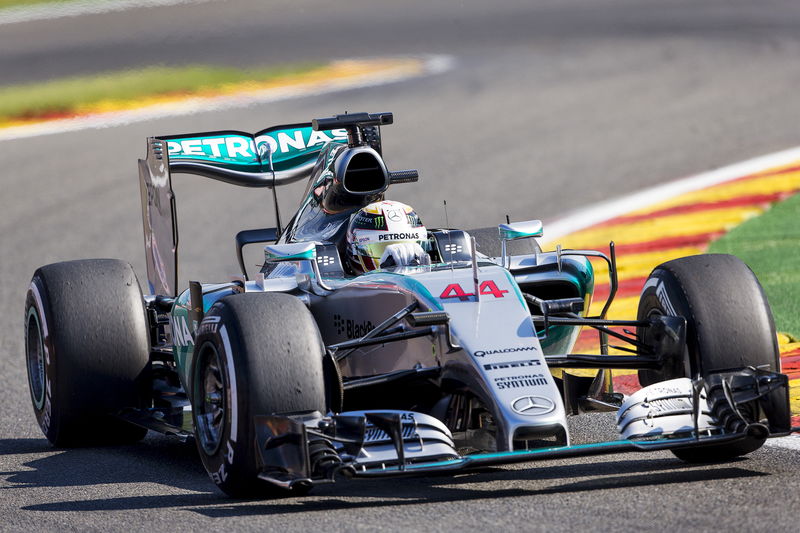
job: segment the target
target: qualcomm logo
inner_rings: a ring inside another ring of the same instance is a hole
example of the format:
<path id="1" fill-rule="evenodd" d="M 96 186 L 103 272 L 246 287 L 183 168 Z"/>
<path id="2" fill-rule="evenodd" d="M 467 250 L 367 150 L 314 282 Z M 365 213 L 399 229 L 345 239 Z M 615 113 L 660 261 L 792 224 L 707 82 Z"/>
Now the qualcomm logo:
<path id="1" fill-rule="evenodd" d="M 552 412 L 555 408 L 555 404 L 550 399 L 540 396 L 523 396 L 514 400 L 511 405 L 513 411 L 518 414 L 528 416 L 540 416 Z"/>

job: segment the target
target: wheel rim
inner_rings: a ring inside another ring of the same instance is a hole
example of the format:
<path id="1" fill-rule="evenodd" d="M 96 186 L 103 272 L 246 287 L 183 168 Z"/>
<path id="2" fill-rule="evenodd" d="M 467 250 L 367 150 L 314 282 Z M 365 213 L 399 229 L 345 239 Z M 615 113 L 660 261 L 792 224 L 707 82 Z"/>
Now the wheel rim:
<path id="1" fill-rule="evenodd" d="M 30 388 L 33 402 L 37 410 L 41 410 L 44 405 L 46 384 L 45 381 L 45 368 L 44 345 L 39 318 L 35 308 L 31 305 L 26 318 L 26 358 Z"/>
<path id="2" fill-rule="evenodd" d="M 223 373 L 219 353 L 213 345 L 208 342 L 201 351 L 198 378 L 196 390 L 197 397 L 196 402 L 196 430 L 197 436 L 205 452 L 209 455 L 215 454 L 220 446 L 225 425 L 227 401 Z"/>
<path id="3" fill-rule="evenodd" d="M 678 367 L 674 370 L 681 370 L 683 374 L 679 377 L 686 377 L 693 378 L 690 355 L 688 349 L 688 342 L 686 347 L 684 345 L 684 351 L 681 363 L 679 363 Z M 657 309 L 651 309 L 646 315 L 648 319 L 649 319 L 655 316 L 663 316 L 664 314 L 661 310 Z"/>

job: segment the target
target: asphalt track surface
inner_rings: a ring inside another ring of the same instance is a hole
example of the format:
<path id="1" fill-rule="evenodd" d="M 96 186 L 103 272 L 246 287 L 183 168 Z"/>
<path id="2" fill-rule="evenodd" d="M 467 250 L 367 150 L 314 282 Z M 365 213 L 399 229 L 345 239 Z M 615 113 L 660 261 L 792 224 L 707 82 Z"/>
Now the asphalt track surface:
<path id="1" fill-rule="evenodd" d="M 718 530 L 796 530 L 798 451 L 768 447 L 732 464 L 688 466 L 664 453 L 554 461 L 456 476 L 355 482 L 320 488 L 307 498 L 249 502 L 229 500 L 213 488 L 192 447 L 155 435 L 131 447 L 54 451 L 41 436 L 31 409 L 23 362 L 22 315 L 26 286 L 37 265 L 88 256 L 128 259 L 143 277 L 142 237 L 135 160 L 143 155 L 147 135 L 229 128 L 248 130 L 351 110 L 394 110 L 397 123 L 384 131 L 386 159 L 392 169 L 420 168 L 421 183 L 396 187 L 391 196 L 414 205 L 429 227 L 446 223 L 441 201 L 447 199 L 449 225 L 471 227 L 496 223 L 505 217 L 554 219 L 590 203 L 747 158 L 799 145 L 800 5 L 793 1 L 737 2 L 562 0 L 547 2 L 419 2 L 411 0 L 375 8 L 374 3 L 236 1 L 154 9 L 5 26 L 0 33 L 0 82 L 39 81 L 53 76 L 152 63 L 215 62 L 243 65 L 314 59 L 415 54 L 449 54 L 456 60 L 453 70 L 427 78 L 249 108 L 0 143 L 0 406 L 0 530 L 322 529 L 519 530 Z M 271 223 L 270 197 L 189 176 L 175 179 L 181 225 L 181 279 L 224 279 L 236 270 L 232 247 L 235 230 Z M 610 437 L 601 427 L 608 418 L 575 420 L 575 441 Z M 298 199 L 299 186 L 281 192 L 286 214 Z"/>

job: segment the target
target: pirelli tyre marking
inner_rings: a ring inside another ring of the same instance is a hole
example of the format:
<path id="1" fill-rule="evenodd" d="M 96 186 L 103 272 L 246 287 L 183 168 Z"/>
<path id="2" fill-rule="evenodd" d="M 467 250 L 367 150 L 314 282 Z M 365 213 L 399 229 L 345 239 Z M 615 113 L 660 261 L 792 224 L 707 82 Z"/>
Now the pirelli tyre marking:
<path id="1" fill-rule="evenodd" d="M 654 285 L 656 286 L 656 296 L 666 312 L 670 315 L 677 315 L 666 291 L 666 288 L 662 280 L 654 278 L 649 278 L 643 287 L 642 292 L 648 288 Z"/>
<path id="2" fill-rule="evenodd" d="M 237 385 L 235 372 L 235 368 L 233 362 L 231 346 L 227 332 L 226 326 L 222 325 L 219 330 L 219 334 L 223 342 L 226 360 L 226 372 L 228 379 L 230 395 L 230 421 L 231 429 L 229 439 L 235 443 L 237 439 L 238 431 L 238 404 Z M 233 452 L 229 443 L 229 454 L 232 458 Z"/>

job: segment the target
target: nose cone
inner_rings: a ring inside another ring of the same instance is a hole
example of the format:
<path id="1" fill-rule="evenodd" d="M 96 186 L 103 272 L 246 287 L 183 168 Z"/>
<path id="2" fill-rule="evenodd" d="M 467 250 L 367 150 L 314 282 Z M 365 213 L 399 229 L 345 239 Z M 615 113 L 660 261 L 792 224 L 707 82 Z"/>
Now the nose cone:
<path id="1" fill-rule="evenodd" d="M 464 382 L 491 410 L 497 426 L 497 450 L 513 450 L 515 441 L 542 440 L 553 437 L 553 445 L 568 444 L 568 436 L 565 412 L 560 393 L 548 368 L 527 307 L 514 280 L 504 268 L 494 265 L 478 267 L 477 299 L 474 294 L 476 288 L 471 269 L 446 270 L 427 274 L 420 279 L 449 315 L 451 335 L 462 350 L 446 355 L 444 375 Z"/>

